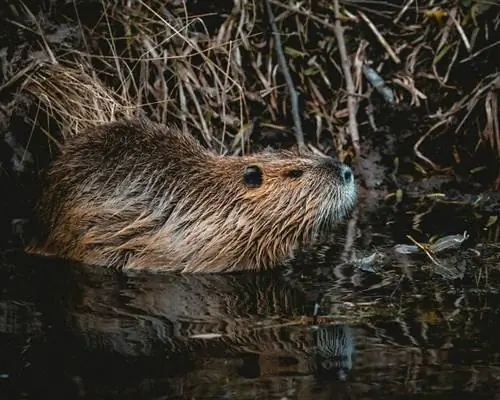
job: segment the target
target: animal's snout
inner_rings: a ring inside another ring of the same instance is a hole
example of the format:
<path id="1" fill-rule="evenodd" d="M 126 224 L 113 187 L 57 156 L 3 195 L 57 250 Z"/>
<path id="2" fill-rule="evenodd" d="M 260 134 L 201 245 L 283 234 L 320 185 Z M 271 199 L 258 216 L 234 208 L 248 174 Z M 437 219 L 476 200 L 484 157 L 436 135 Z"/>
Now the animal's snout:
<path id="1" fill-rule="evenodd" d="M 346 185 L 352 183 L 354 179 L 353 173 L 351 168 L 348 166 L 344 164 L 338 164 L 339 166 L 339 174 L 341 182 Z"/>
<path id="2" fill-rule="evenodd" d="M 352 169 L 347 165 L 336 161 L 332 158 L 326 157 L 321 160 L 320 165 L 321 167 L 326 168 L 333 172 L 337 175 L 339 180 L 341 184 L 346 185 L 353 183 L 354 177 Z"/>

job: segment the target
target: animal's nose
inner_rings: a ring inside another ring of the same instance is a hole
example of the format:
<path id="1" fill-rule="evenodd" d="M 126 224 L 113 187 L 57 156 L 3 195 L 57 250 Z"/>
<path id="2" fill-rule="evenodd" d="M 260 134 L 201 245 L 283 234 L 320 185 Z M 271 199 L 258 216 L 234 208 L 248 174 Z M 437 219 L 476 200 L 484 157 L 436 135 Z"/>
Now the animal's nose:
<path id="1" fill-rule="evenodd" d="M 350 184 L 353 180 L 353 174 L 352 169 L 348 166 L 344 164 L 341 164 L 339 165 L 340 169 L 340 178 L 343 184 Z"/>
<path id="2" fill-rule="evenodd" d="M 352 170 L 348 165 L 342 163 L 336 162 L 333 158 L 327 157 L 322 159 L 321 164 L 322 166 L 327 168 L 337 173 L 340 181 L 342 184 L 347 185 L 353 183 L 354 177 Z"/>

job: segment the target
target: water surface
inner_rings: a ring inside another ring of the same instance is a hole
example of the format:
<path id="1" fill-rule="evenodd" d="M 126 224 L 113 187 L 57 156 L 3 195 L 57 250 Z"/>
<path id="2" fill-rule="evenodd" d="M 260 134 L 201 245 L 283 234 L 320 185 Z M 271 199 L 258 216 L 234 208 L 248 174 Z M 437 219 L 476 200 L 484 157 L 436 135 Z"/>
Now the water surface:
<path id="1" fill-rule="evenodd" d="M 450 271 L 460 267 L 455 275 L 443 275 L 425 255 L 400 257 L 389 251 L 395 243 L 386 232 L 364 226 L 361 216 L 357 223 L 364 235 L 357 235 L 355 241 L 364 246 L 350 251 L 351 259 L 346 256 L 346 241 L 337 240 L 335 245 L 318 246 L 315 251 L 300 255 L 291 265 L 273 272 L 219 275 L 125 274 L 116 271 L 26 255 L 19 252 L 4 252 L 0 265 L 0 399 L 30 398 L 141 399 L 198 398 L 264 399 L 427 398 L 453 398 L 466 395 L 477 398 L 500 398 L 500 332 L 498 282 L 498 244 L 470 243 L 440 256 L 440 260 Z M 361 258 L 375 251 L 380 253 L 377 263 L 352 263 L 353 252 Z"/>

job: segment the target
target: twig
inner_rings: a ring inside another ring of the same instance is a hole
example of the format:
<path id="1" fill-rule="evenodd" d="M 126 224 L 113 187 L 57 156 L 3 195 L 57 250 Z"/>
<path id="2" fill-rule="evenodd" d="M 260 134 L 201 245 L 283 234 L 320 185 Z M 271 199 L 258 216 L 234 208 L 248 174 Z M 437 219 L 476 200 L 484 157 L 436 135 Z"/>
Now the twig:
<path id="1" fill-rule="evenodd" d="M 276 0 L 269 0 L 271 4 L 295 13 L 305 16 L 309 19 L 319 24 L 333 32 L 335 29 L 335 25 L 330 23 L 326 19 L 323 19 L 317 16 L 310 10 L 301 8 L 301 4 L 297 2 L 297 5 L 292 6 L 288 5 Z M 354 15 L 351 19 L 357 22 L 358 18 Z"/>
<path id="2" fill-rule="evenodd" d="M 269 0 L 265 0 L 266 7 L 270 26 L 275 40 L 277 58 L 288 88 L 290 93 L 293 121 L 294 119 L 295 135 L 299 149 L 303 149 L 305 147 L 303 130 L 302 127 L 302 123 L 300 115 L 298 98 L 298 94 L 290 74 L 284 52 L 283 51 L 282 44 L 275 20 L 274 14 L 273 14 Z"/>
<path id="3" fill-rule="evenodd" d="M 41 61 L 32 61 L 30 64 L 18 72 L 7 81 L 7 82 L 0 86 L 0 93 L 1 93 L 7 88 L 17 82 L 19 79 L 24 78 L 28 75 L 34 71 L 41 65 Z"/>
<path id="4" fill-rule="evenodd" d="M 412 99 L 410 104 L 419 107 L 420 105 L 420 100 L 425 100 L 428 98 L 425 94 L 415 87 L 415 82 L 410 76 L 406 76 L 398 74 L 397 77 L 393 78 L 392 82 L 406 89 L 411 93 Z"/>
<path id="5" fill-rule="evenodd" d="M 36 25 L 38 32 L 37 32 L 40 37 L 42 40 L 46 51 L 49 58 L 52 63 L 56 64 L 57 62 L 56 58 L 47 41 L 41 26 L 37 19 L 25 3 L 21 1 L 22 7 L 23 7 L 26 14 L 31 18 L 32 22 Z"/>
<path id="6" fill-rule="evenodd" d="M 359 10 L 358 12 L 361 17 L 368 25 L 377 38 L 380 43 L 385 49 L 394 62 L 398 64 L 401 63 L 401 62 L 399 58 L 395 53 L 391 47 L 380 32 L 373 23 L 363 12 Z"/>
<path id="7" fill-rule="evenodd" d="M 354 209 L 351 217 L 350 217 L 346 227 L 345 240 L 344 248 L 342 252 L 342 260 L 345 262 L 351 262 L 355 257 L 355 243 L 356 233 L 359 228 L 358 219 L 359 221 L 359 208 Z"/>
<path id="8" fill-rule="evenodd" d="M 459 64 L 467 62 L 493 47 L 500 45 L 500 41 L 496 41 L 496 42 L 490 44 L 486 46 L 469 56 L 459 61 Z"/>
<path id="9" fill-rule="evenodd" d="M 468 52 L 470 53 L 472 49 L 471 46 L 470 42 L 467 37 L 462 27 L 456 18 L 457 13 L 457 9 L 453 8 L 449 15 L 459 34 Z"/>
<path id="10" fill-rule="evenodd" d="M 351 70 L 351 64 L 347 54 L 346 46 L 343 35 L 343 28 L 340 21 L 339 1 L 335 0 L 334 4 L 335 14 L 335 34 L 338 45 L 344 77 L 346 81 L 347 99 L 347 103 L 349 118 L 349 131 L 356 154 L 359 155 L 360 151 L 359 136 L 358 127 L 356 119 L 357 105 L 357 99 L 355 95 L 355 90 Z"/>
<path id="11" fill-rule="evenodd" d="M 406 235 L 409 240 L 410 240 L 426 254 L 435 265 L 441 266 L 441 263 L 432 255 L 430 250 L 428 246 L 424 244 L 422 244 L 416 241 L 412 236 L 408 235 Z"/>
<path id="12" fill-rule="evenodd" d="M 439 167 L 432 161 L 428 158 L 423 155 L 419 150 L 420 145 L 421 145 L 426 138 L 436 129 L 442 125 L 447 123 L 450 122 L 446 119 L 442 119 L 442 120 L 438 122 L 434 125 L 415 143 L 414 148 L 413 148 L 416 155 L 416 156 L 430 164 L 434 170 L 439 170 Z"/>
<path id="13" fill-rule="evenodd" d="M 398 22 L 402 17 L 404 13 L 408 10 L 411 5 L 415 0 L 409 0 L 394 20 L 393 23 L 398 23 Z"/>

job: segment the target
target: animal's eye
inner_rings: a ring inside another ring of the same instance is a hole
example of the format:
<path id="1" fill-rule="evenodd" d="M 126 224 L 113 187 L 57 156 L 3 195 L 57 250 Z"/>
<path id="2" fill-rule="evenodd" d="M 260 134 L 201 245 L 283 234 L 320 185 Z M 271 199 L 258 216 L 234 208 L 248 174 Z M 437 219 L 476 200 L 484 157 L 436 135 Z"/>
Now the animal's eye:
<path id="1" fill-rule="evenodd" d="M 261 168 L 255 165 L 251 165 L 253 166 L 247 166 L 244 173 L 244 182 L 247 187 L 252 188 L 256 188 L 262 185 L 262 172 Z"/>
<path id="2" fill-rule="evenodd" d="M 299 178 L 303 175 L 304 171 L 299 169 L 293 169 L 286 172 L 285 176 L 291 178 Z"/>

